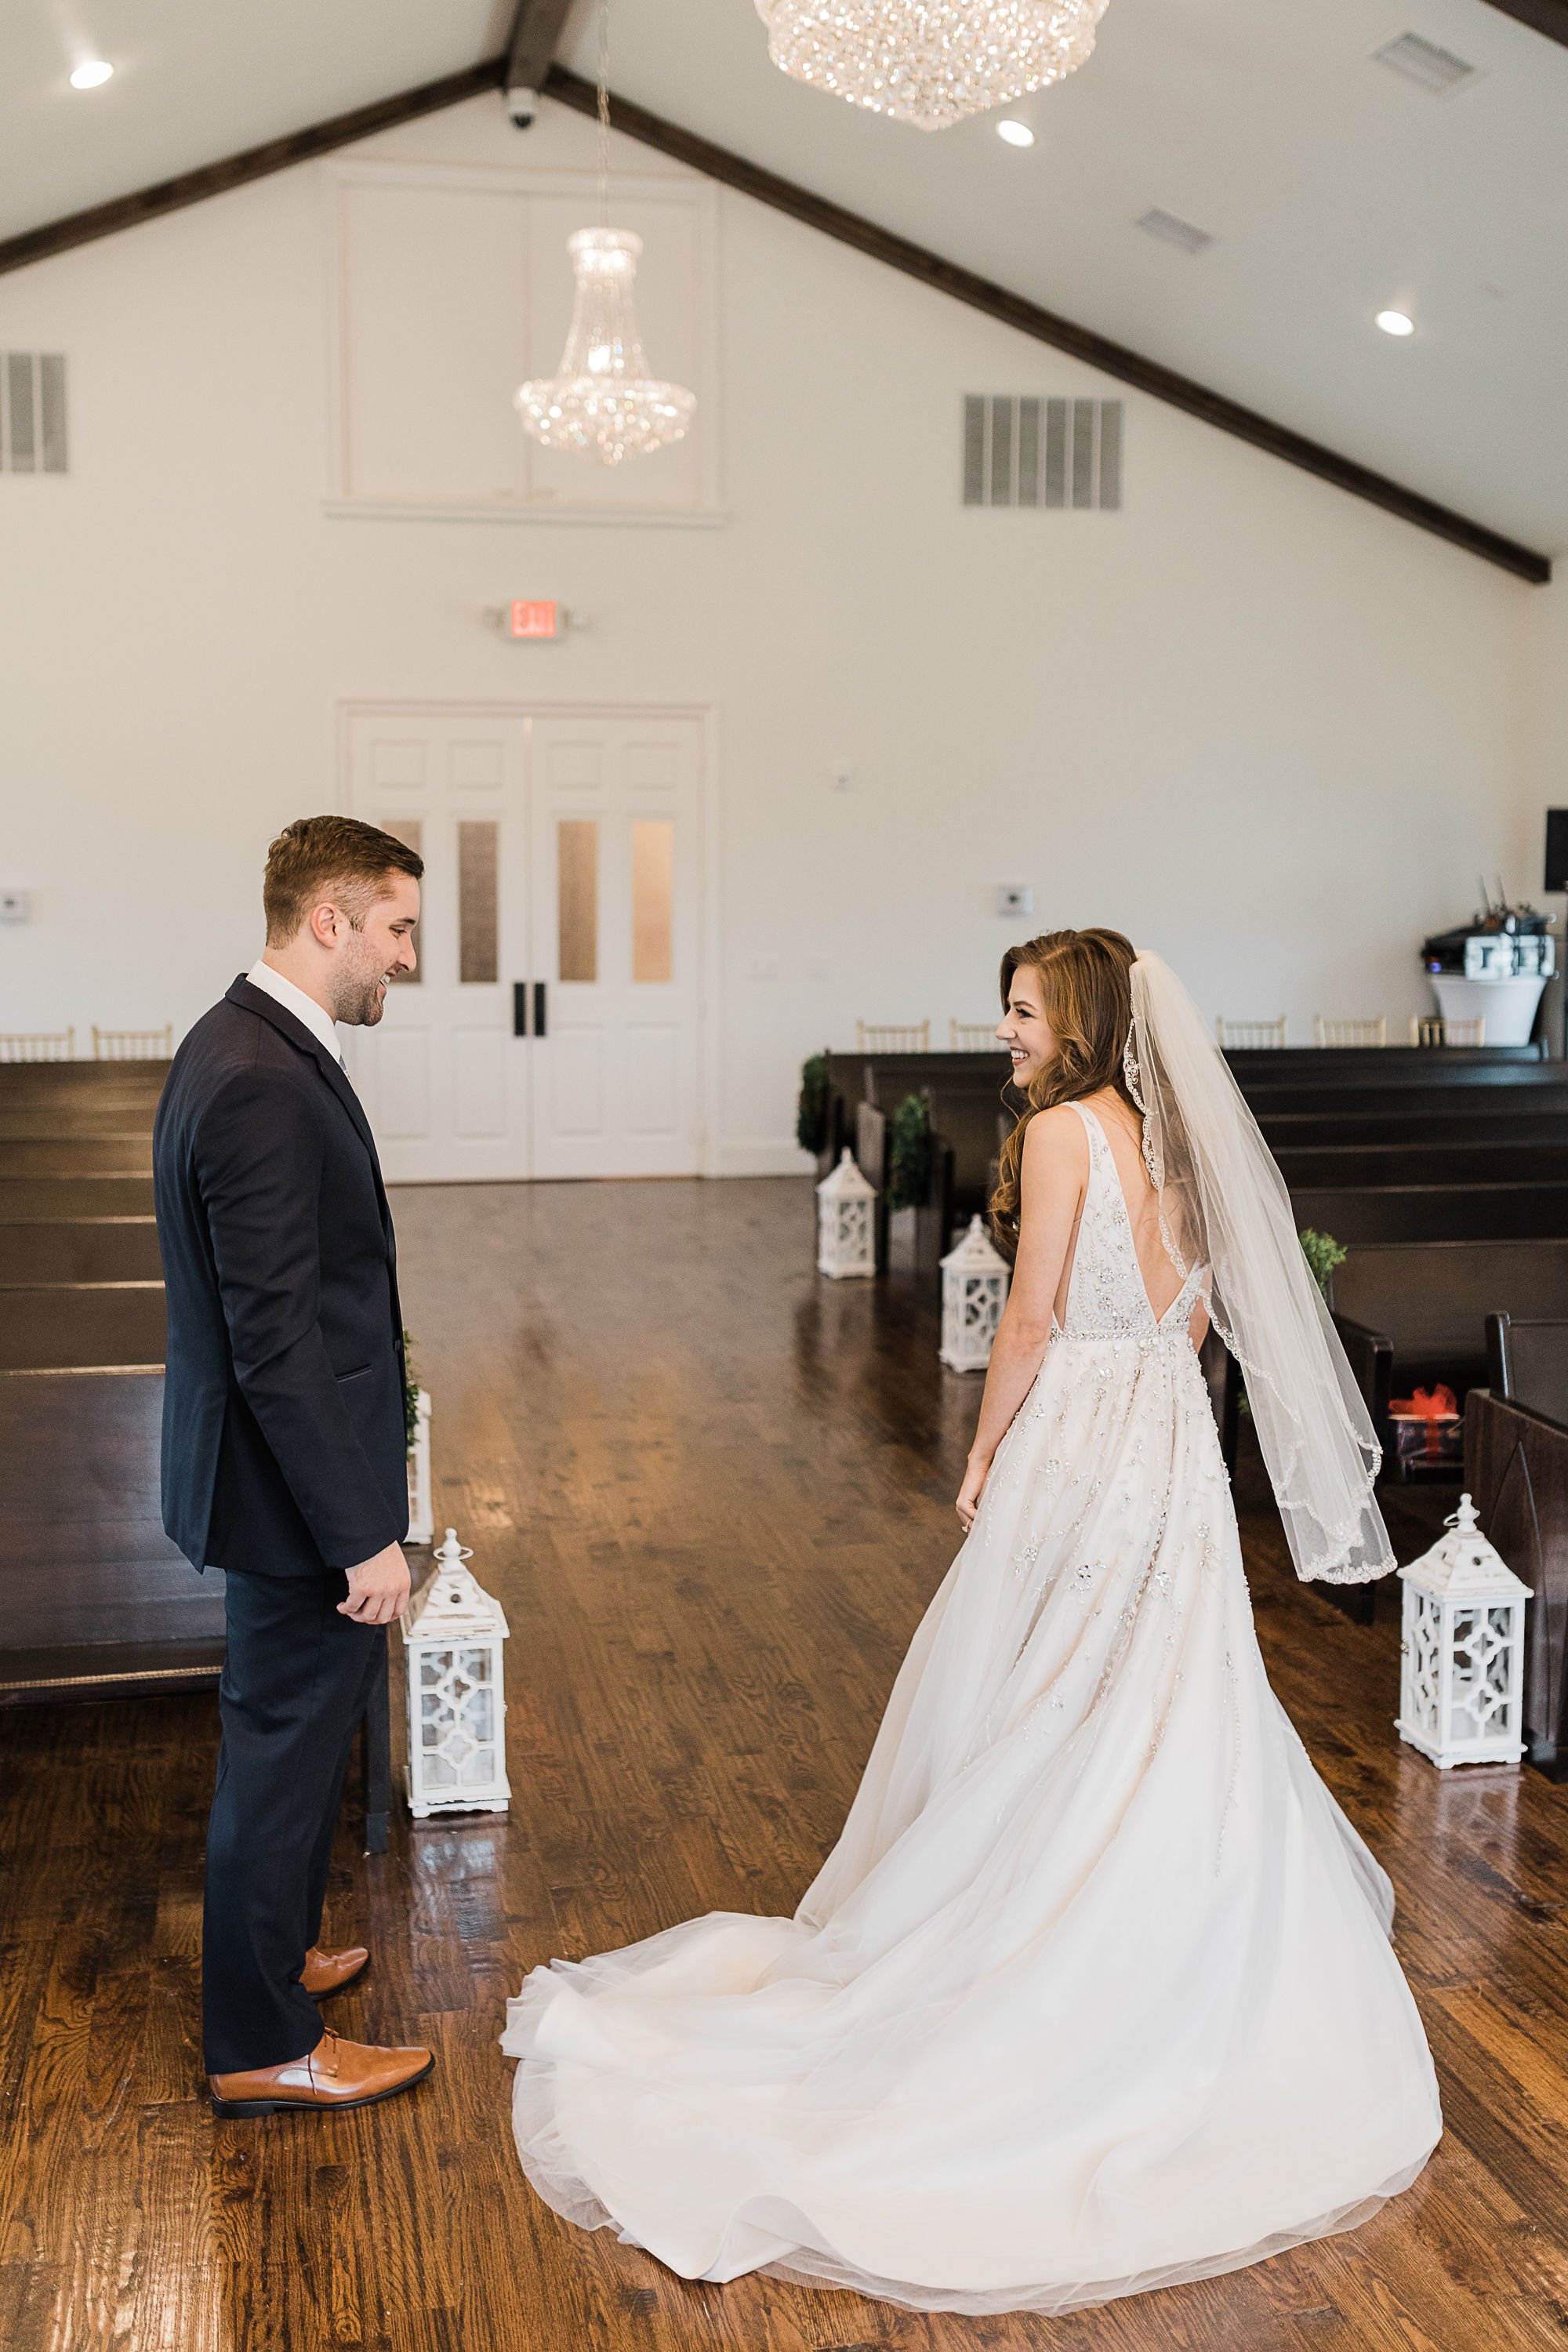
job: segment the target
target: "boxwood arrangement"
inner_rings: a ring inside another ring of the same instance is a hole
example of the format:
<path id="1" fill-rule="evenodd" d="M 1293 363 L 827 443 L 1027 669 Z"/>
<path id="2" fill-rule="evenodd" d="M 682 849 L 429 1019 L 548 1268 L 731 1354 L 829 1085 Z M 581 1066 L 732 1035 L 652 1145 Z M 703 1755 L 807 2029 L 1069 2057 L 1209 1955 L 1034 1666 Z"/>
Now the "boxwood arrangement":
<path id="1" fill-rule="evenodd" d="M 891 1117 L 888 1206 L 893 1210 L 924 1206 L 929 1197 L 933 1155 L 930 1107 L 925 1097 L 910 1093 L 897 1108 Z"/>
<path id="2" fill-rule="evenodd" d="M 797 1143 L 816 1157 L 826 1147 L 828 1126 L 827 1058 L 826 1053 L 811 1056 L 803 1064 L 795 1129 Z"/>

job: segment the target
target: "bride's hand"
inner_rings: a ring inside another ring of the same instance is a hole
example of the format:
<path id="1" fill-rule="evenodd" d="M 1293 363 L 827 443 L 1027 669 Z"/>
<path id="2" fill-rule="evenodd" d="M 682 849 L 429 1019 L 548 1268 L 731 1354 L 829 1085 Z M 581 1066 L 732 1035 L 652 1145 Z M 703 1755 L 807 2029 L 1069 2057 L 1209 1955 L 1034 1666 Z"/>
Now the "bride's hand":
<path id="1" fill-rule="evenodd" d="M 954 1507 L 966 1533 L 973 1528 L 988 1475 L 990 1461 L 972 1455 L 967 1463 L 965 1475 Z"/>

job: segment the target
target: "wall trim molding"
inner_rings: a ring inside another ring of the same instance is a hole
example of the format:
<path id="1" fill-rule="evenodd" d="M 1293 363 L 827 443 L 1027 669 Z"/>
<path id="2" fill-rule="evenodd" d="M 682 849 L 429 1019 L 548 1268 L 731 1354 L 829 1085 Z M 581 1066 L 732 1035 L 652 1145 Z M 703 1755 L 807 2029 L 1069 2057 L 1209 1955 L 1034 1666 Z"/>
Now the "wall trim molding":
<path id="1" fill-rule="evenodd" d="M 611 123 L 625 135 L 1052 348 L 1536 585 L 1552 579 L 1552 559 L 1108 338 L 1071 321 L 634 102 L 611 96 Z M 9 273 L 220 194 L 503 86 L 510 58 L 502 55 L 118 198 L 0 241 L 0 274 Z M 546 94 L 584 115 L 596 111 L 594 84 L 556 64 L 544 79 Z M 1568 0 L 1518 0 L 1507 10 L 1544 33 L 1568 12 Z"/>

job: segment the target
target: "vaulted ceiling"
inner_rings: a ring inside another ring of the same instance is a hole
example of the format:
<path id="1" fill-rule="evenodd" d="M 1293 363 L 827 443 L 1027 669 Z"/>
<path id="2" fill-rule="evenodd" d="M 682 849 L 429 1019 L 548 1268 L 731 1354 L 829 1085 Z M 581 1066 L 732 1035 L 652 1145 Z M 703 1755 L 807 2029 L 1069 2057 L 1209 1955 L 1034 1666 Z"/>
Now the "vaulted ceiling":
<path id="1" fill-rule="evenodd" d="M 1531 546 L 1568 551 L 1568 49 L 1481 0 L 1111 0 L 1093 59 L 1065 84 L 1005 110 L 1036 132 L 1030 149 L 1004 146 L 988 117 L 932 136 L 881 121 L 788 81 L 771 66 L 752 0 L 612 0 L 613 84 L 627 98 Z M 197 0 L 19 0 L 7 13 L 0 95 L 0 237 L 27 228 L 498 54 L 507 46 L 510 0 L 270 0 L 265 11 L 215 8 Z M 1475 69 L 1441 96 L 1402 78 L 1375 54 L 1410 32 Z M 582 75 L 595 71 L 594 8 L 579 0 L 555 54 Z M 1171 215 L 1213 239 L 1194 254 L 1137 226 L 1151 210 Z M 115 65 L 114 79 L 94 91 L 69 88 L 71 66 L 94 54 Z M 1408 312 L 1416 332 L 1394 341 L 1373 323 L 1384 307 Z"/>

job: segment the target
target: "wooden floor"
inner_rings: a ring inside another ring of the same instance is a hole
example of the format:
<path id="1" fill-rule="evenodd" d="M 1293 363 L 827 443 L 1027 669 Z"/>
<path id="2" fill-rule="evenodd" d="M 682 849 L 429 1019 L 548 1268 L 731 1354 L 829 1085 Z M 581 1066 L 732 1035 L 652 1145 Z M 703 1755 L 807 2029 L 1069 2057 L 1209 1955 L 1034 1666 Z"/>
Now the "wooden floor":
<path id="1" fill-rule="evenodd" d="M 363 1862 L 345 1816 L 329 1924 L 374 1944 L 374 1969 L 330 2013 L 351 2034 L 434 2042 L 439 2071 L 419 2092 L 353 2116 L 216 2123 L 204 2095 L 197 2045 L 199 1866 L 216 1736 L 214 1703 L 201 1697 L 0 1715 L 0 2083 L 8 2146 L 0 2172 L 0 2342 L 16 2352 L 870 2352 L 871 2347 L 1224 2352 L 1489 2352 L 1563 2346 L 1568 2326 L 1568 1798 L 1527 1771 L 1440 1775 L 1397 1744 L 1394 1594 L 1366 1630 L 1287 1580 L 1272 1518 L 1254 1498 L 1243 1513 L 1260 1633 L 1275 1682 L 1326 1777 L 1396 1879 L 1400 1941 L 1442 2073 L 1448 2136 L 1416 2189 L 1363 2230 L 1234 2275 L 1059 2320 L 931 2318 L 763 2280 L 690 2288 L 607 2235 L 577 2235 L 534 2200 L 518 2171 L 507 2127 L 510 2069 L 497 2048 L 505 1996 L 530 1964 L 614 1946 L 710 1907 L 790 1910 L 840 1823 L 904 1643 L 956 1546 L 952 1506 L 979 1386 L 937 1370 L 932 1318 L 900 1285 L 819 1284 L 810 1273 L 809 1196 L 793 1182 L 405 1190 L 396 1196 L 408 1315 L 434 1401 L 437 1527 L 453 1520 L 510 1613 L 511 1816 L 395 1828 L 389 1853 Z M 1426 1516 L 1395 1523 L 1403 1558 L 1429 1538 Z"/>

